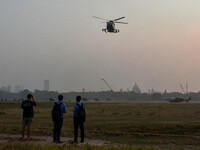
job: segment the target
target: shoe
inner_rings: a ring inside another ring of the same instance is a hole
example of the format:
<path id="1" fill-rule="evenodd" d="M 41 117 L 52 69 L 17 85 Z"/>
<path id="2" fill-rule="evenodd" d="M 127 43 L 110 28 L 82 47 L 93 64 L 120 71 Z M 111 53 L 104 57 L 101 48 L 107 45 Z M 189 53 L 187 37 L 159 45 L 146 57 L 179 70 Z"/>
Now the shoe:
<path id="1" fill-rule="evenodd" d="M 21 137 L 20 140 L 23 141 L 25 140 L 24 137 Z"/>
<path id="2" fill-rule="evenodd" d="M 79 142 L 72 140 L 74 141 L 70 141 L 71 144 L 77 144 Z"/>
<path id="3" fill-rule="evenodd" d="M 82 141 L 81 139 L 80 143 L 84 143 L 83 139 Z"/>
<path id="4" fill-rule="evenodd" d="M 56 143 L 64 143 L 61 141 L 56 141 Z"/>

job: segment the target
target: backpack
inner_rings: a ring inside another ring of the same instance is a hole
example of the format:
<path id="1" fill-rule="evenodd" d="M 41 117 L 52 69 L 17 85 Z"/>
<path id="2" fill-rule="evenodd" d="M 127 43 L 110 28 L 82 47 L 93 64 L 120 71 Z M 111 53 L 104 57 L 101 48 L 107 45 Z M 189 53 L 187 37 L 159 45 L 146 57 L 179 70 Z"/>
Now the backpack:
<path id="1" fill-rule="evenodd" d="M 83 104 L 82 102 L 81 107 L 77 102 L 78 109 L 79 107 L 78 112 L 78 120 L 82 122 L 85 122 L 86 118 L 86 113 L 84 107 L 83 109 Z"/>
<path id="2" fill-rule="evenodd" d="M 52 119 L 53 121 L 57 121 L 61 120 L 61 104 L 63 103 L 57 104 L 57 102 L 55 102 L 55 105 L 52 111 Z"/>

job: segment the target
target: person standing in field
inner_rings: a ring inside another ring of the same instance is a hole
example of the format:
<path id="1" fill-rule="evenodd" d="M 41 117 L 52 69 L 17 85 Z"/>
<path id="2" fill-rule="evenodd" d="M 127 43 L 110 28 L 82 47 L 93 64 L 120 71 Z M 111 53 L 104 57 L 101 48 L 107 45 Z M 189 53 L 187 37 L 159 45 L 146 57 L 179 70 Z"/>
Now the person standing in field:
<path id="1" fill-rule="evenodd" d="M 77 143 L 78 139 L 78 126 L 80 126 L 81 134 L 81 138 L 80 143 L 84 143 L 84 124 L 86 116 L 85 106 L 82 102 L 81 104 L 81 96 L 77 96 L 76 99 L 76 105 L 75 103 L 73 112 L 74 126 L 74 141 L 73 139 L 72 143 Z"/>
<path id="2" fill-rule="evenodd" d="M 33 120 L 34 115 L 33 106 L 37 106 L 37 103 L 34 98 L 32 94 L 28 94 L 27 96 L 27 100 L 23 101 L 21 105 L 21 107 L 23 110 L 23 114 L 22 129 L 22 138 L 20 139 L 24 140 L 24 137 L 26 126 L 29 128 L 27 128 L 28 140 L 30 140 L 31 132 L 31 127 Z"/>
<path id="3" fill-rule="evenodd" d="M 63 143 L 60 140 L 60 134 L 63 122 L 64 113 L 68 112 L 67 111 L 66 104 L 64 103 L 62 103 L 63 97 L 63 95 L 58 95 L 58 101 L 54 103 L 52 110 L 52 119 L 54 122 L 53 137 L 53 142 L 56 143 Z"/>

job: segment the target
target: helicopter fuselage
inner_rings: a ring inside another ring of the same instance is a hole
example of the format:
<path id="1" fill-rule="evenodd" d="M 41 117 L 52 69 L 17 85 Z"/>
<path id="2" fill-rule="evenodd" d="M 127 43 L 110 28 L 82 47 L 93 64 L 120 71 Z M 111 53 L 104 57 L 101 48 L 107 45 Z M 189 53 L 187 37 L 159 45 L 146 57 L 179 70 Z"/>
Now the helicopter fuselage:
<path id="1" fill-rule="evenodd" d="M 115 23 L 113 21 L 109 21 L 108 23 L 107 21 L 107 27 L 106 25 L 107 28 L 106 29 L 102 29 L 102 31 L 107 32 L 116 33 L 120 31 L 117 29 L 115 29 Z"/>

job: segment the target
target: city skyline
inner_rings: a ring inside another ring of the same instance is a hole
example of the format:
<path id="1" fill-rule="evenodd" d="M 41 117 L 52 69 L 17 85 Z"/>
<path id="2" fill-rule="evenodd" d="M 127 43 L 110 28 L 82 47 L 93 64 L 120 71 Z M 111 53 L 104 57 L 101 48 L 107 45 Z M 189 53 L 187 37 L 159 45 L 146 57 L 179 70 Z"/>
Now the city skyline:
<path id="1" fill-rule="evenodd" d="M 126 92 L 143 93 L 165 93 L 169 92 L 170 93 L 176 92 L 184 94 L 193 92 L 195 91 L 192 91 L 188 90 L 188 83 L 185 84 L 187 85 L 179 84 L 179 85 L 176 91 L 170 91 L 170 92 L 166 89 L 162 90 L 154 89 L 154 87 L 149 88 L 147 91 L 141 91 L 140 88 L 142 87 L 138 86 L 137 82 L 134 83 L 132 87 L 128 88 L 130 87 L 125 88 L 115 89 L 116 90 L 111 89 L 110 85 L 105 85 L 107 84 L 103 83 L 101 89 L 97 90 L 92 90 L 88 91 L 88 90 L 84 88 L 79 91 L 67 91 L 51 90 L 49 80 L 44 80 L 43 87 L 39 87 L 31 90 L 31 89 L 24 87 L 23 87 L 20 85 L 7 85 L 1 86 L 0 84 L 0 91 L 4 91 L 17 93 L 21 91 L 28 90 L 32 92 L 35 92 L 35 90 L 46 91 L 53 91 L 66 93 L 71 92 L 99 92 L 103 91 L 120 92 Z M 200 91 L 196 91 L 199 92 L 200 92 Z"/>

